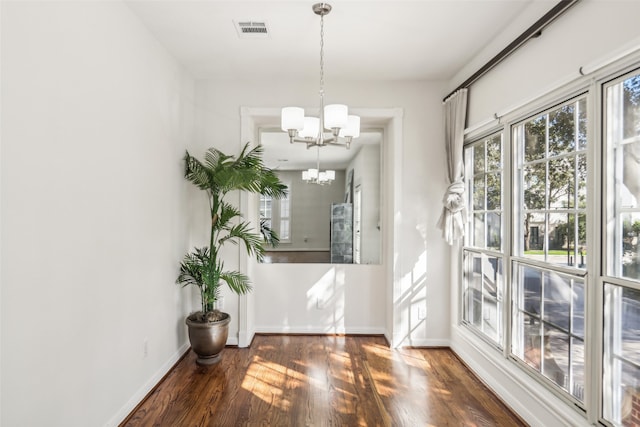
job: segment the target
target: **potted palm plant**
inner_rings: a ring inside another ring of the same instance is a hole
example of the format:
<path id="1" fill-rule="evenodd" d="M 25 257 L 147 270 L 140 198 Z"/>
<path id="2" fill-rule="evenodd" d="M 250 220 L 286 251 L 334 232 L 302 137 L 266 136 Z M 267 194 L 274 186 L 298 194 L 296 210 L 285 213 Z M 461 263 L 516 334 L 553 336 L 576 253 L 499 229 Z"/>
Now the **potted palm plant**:
<path id="1" fill-rule="evenodd" d="M 225 284 L 235 293 L 239 295 L 247 293 L 251 290 L 250 278 L 240 272 L 226 270 L 221 255 L 221 250 L 226 243 L 243 244 L 248 254 L 262 261 L 265 242 L 274 245 L 278 242 L 277 235 L 262 223 L 258 232 L 252 229 L 248 221 L 243 220 L 237 207 L 224 199 L 232 191 L 244 191 L 266 195 L 276 199 L 286 195 L 286 187 L 279 179 L 274 171 L 264 166 L 262 159 L 262 145 L 251 149 L 247 143 L 237 157 L 225 154 L 214 148 L 207 149 L 202 162 L 185 152 L 185 178 L 207 193 L 210 212 L 210 225 L 209 246 L 195 248 L 184 256 L 176 283 L 183 286 L 194 285 L 199 289 L 201 305 L 200 310 L 189 315 L 186 320 L 192 349 L 198 356 L 197 363 L 203 365 L 216 364 L 220 359 L 220 354 L 226 343 L 228 335 L 229 314 L 216 310 L 216 302 L 220 296 L 221 288 Z"/>

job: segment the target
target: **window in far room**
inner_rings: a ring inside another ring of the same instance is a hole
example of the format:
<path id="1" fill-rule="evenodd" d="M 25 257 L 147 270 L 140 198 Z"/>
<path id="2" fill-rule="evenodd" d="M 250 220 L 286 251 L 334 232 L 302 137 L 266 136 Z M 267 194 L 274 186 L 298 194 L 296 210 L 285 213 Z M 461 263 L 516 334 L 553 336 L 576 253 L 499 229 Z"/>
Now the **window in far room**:
<path id="1" fill-rule="evenodd" d="M 291 187 L 290 183 L 284 183 L 287 184 L 287 195 L 279 199 L 279 227 L 278 231 L 280 240 L 282 242 L 289 242 L 291 239 L 291 203 L 290 203 L 292 196 L 291 191 Z"/>
<path id="2" fill-rule="evenodd" d="M 260 219 L 261 224 L 271 229 L 272 225 L 272 197 L 265 195 L 260 195 L 260 203 L 259 207 Z"/>
<path id="3" fill-rule="evenodd" d="M 266 195 L 260 195 L 260 205 L 259 209 L 261 226 L 269 228 L 276 232 L 281 242 L 285 243 L 291 241 L 291 184 L 284 182 L 287 187 L 287 195 L 279 199 L 275 200 Z"/>

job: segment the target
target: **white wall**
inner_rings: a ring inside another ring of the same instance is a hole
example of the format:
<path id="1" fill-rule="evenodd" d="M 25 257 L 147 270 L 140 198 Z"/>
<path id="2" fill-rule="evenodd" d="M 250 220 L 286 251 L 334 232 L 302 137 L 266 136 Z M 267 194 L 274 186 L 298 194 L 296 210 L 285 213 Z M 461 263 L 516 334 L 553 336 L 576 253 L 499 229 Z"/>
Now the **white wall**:
<path id="1" fill-rule="evenodd" d="M 386 219 L 388 226 L 398 223 L 400 245 L 398 251 L 387 256 L 385 261 L 394 265 L 398 280 L 395 305 L 398 309 L 398 322 L 394 327 L 394 342 L 417 345 L 428 343 L 439 344 L 447 343 L 449 336 L 449 253 L 436 225 L 440 212 L 440 202 L 446 188 L 441 108 L 441 99 L 445 91 L 444 84 L 439 82 L 358 82 L 327 79 L 325 99 L 329 102 L 344 102 L 355 108 L 402 108 L 404 113 L 402 152 L 398 162 L 402 166 L 385 177 L 388 183 L 401 176 L 403 184 L 398 199 L 402 202 L 399 211 L 391 218 Z M 346 332 L 388 331 L 386 304 L 393 296 L 387 292 L 391 285 L 384 273 L 385 266 L 343 266 L 338 269 L 328 265 L 306 265 L 262 264 L 249 271 L 255 285 L 253 295 L 256 330 L 302 331 L 331 331 L 343 327 Z M 286 85 L 259 81 L 201 81 L 197 83 L 198 102 L 197 137 L 202 149 L 212 145 L 230 152 L 240 150 L 240 106 L 269 108 L 285 105 L 298 105 L 309 108 L 316 104 L 317 89 L 315 79 L 302 82 L 290 81 Z M 310 312 L 307 307 L 316 306 L 313 300 L 317 286 L 326 286 L 345 290 L 332 295 L 320 309 Z M 237 318 L 237 298 L 227 293 L 225 297 L 225 309 Z M 239 251 L 226 262 L 231 268 L 244 254 Z M 230 337 L 238 335 L 238 325 L 234 321 L 230 326 Z M 424 308 L 426 319 L 417 320 L 418 305 Z M 387 191 L 382 198 L 391 199 L 395 196 Z M 386 241 L 385 255 L 392 242 Z M 386 158 L 382 161 L 391 163 L 393 159 Z"/>
<path id="2" fill-rule="evenodd" d="M 487 122 L 486 129 L 499 123 L 491 120 L 494 113 L 508 113 L 516 107 L 545 94 L 550 90 L 559 88 L 579 77 L 579 69 L 599 62 L 633 46 L 640 46 L 640 28 L 637 24 L 637 18 L 640 14 L 640 2 L 582 0 L 544 31 L 541 37 L 530 41 L 470 88 L 468 125 L 472 127 Z M 587 421 L 579 412 L 543 387 L 503 356 L 501 352 L 488 345 L 464 328 L 458 325 L 458 288 L 460 281 L 459 275 L 452 288 L 452 329 L 451 346 L 475 372 L 532 426 L 569 425 L 575 426 L 588 424 L 595 421 L 597 414 L 591 413 L 592 419 Z M 588 86 L 590 77 L 582 78 L 582 86 Z M 458 262 L 458 254 L 454 254 L 451 259 Z M 460 267 L 454 263 L 452 268 L 459 271 Z M 450 88 L 457 82 L 450 82 Z M 597 402 L 597 396 L 590 401 Z"/>
<path id="3" fill-rule="evenodd" d="M 181 159 L 193 128 L 193 82 L 121 2 L 9 2 L 1 1 L 2 63 L 1 243 L 2 321 L 2 426 L 84 426 L 117 425 L 186 349 L 187 338 L 183 320 L 190 307 L 183 291 L 174 284 L 179 260 L 187 249 L 186 194 Z"/>

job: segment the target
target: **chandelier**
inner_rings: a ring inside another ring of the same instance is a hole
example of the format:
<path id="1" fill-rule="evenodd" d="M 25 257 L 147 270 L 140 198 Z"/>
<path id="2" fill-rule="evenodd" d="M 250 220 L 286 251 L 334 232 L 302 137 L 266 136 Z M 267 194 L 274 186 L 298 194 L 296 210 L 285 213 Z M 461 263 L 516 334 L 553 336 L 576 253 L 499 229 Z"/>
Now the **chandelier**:
<path id="1" fill-rule="evenodd" d="M 308 183 L 323 185 L 331 184 L 332 181 L 335 180 L 335 170 L 330 170 L 320 171 L 319 152 L 320 147 L 318 144 L 317 151 L 317 159 L 316 168 L 312 168 L 302 171 L 302 180 Z"/>
<path id="2" fill-rule="evenodd" d="M 349 149 L 353 138 L 359 137 L 360 131 L 360 116 L 348 115 L 348 106 L 341 104 L 324 105 L 324 16 L 330 12 L 332 8 L 328 3 L 316 3 L 312 8 L 315 14 L 320 15 L 320 88 L 319 92 L 320 102 L 319 117 L 305 117 L 303 108 L 295 107 L 286 107 L 282 109 L 281 120 L 281 129 L 289 133 L 290 143 L 298 142 L 306 143 L 308 149 L 314 146 L 321 147 L 327 145 L 343 146 Z M 325 130 L 330 131 L 331 136 L 325 136 Z M 314 169 L 309 169 L 309 173 Z"/>

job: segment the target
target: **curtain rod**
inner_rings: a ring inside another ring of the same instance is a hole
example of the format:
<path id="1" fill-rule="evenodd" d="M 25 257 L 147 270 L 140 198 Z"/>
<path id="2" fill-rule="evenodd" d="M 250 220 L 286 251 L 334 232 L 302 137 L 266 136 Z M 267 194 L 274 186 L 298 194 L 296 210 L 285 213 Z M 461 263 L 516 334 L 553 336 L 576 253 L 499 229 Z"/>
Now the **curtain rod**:
<path id="1" fill-rule="evenodd" d="M 506 47 L 484 65 L 443 99 L 443 102 L 460 89 L 467 88 L 472 84 L 514 52 L 521 46 L 529 40 L 540 36 L 543 29 L 580 0 L 562 0 L 550 10 L 530 27 L 526 30 Z"/>

